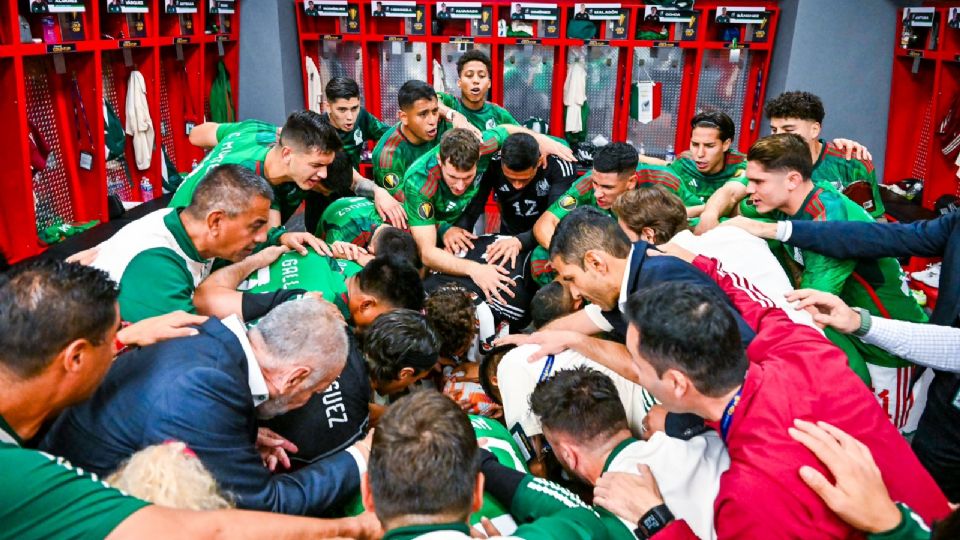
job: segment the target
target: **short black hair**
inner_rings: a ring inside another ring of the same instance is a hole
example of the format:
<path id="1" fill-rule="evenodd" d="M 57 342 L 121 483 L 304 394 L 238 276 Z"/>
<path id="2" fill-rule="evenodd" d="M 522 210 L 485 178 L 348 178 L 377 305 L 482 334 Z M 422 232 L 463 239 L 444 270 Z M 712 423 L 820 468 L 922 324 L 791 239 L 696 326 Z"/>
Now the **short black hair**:
<path id="1" fill-rule="evenodd" d="M 437 99 L 436 91 L 426 82 L 414 79 L 406 82 L 399 89 L 397 96 L 399 109 L 405 110 L 413 106 L 418 100 L 432 100 Z"/>
<path id="2" fill-rule="evenodd" d="M 561 282 L 555 280 L 540 288 L 535 294 L 530 305 L 532 324 L 538 330 L 552 321 L 573 312 L 572 298 Z"/>
<path id="3" fill-rule="evenodd" d="M 455 128 L 448 131 L 441 137 L 438 155 L 438 159 L 448 163 L 460 171 L 468 171 L 476 165 L 480 157 L 480 142 L 475 135 L 463 128 Z"/>
<path id="4" fill-rule="evenodd" d="M 280 133 L 280 144 L 293 147 L 299 151 L 305 151 L 336 152 L 342 148 L 342 143 L 336 130 L 321 114 L 310 110 L 300 110 L 289 115 Z"/>
<path id="5" fill-rule="evenodd" d="M 768 118 L 772 119 L 777 118 L 793 118 L 822 123 L 825 116 L 825 110 L 821 99 L 812 93 L 801 91 L 791 91 L 783 93 L 765 104 L 765 112 Z"/>
<path id="6" fill-rule="evenodd" d="M 119 324 L 116 308 L 119 290 L 118 284 L 110 279 L 107 273 L 93 267 L 50 259 L 42 259 L 13 266 L 4 274 L 0 274 L 0 366 L 20 378 L 29 379 L 40 374 L 63 349 L 76 340 L 85 339 L 94 345 L 102 344 L 111 328 Z"/>
<path id="7" fill-rule="evenodd" d="M 747 155 L 747 160 L 759 163 L 766 171 L 795 171 L 801 174 L 804 180 L 810 179 L 813 171 L 813 163 L 808 146 L 802 137 L 794 133 L 781 133 L 762 138 L 756 141 L 750 148 Z"/>
<path id="8" fill-rule="evenodd" d="M 331 191 L 331 196 L 352 196 L 353 176 L 353 165 L 348 155 L 342 151 L 338 151 L 335 155 L 334 160 L 327 167 L 327 176 L 323 183 L 324 186 Z"/>
<path id="9" fill-rule="evenodd" d="M 488 55 L 480 49 L 470 49 L 460 56 L 456 64 L 458 77 L 461 75 L 464 67 L 468 62 L 474 61 L 478 61 L 483 63 L 487 69 L 488 75 L 492 75 L 491 61 Z"/>
<path id="10" fill-rule="evenodd" d="M 639 330 L 639 353 L 655 370 L 659 377 L 668 369 L 675 369 L 685 374 L 702 394 L 712 397 L 722 396 L 743 382 L 749 364 L 741 340 L 737 322 L 725 303 L 714 291 L 687 282 L 663 282 L 631 295 L 627 302 L 626 319 Z"/>
<path id="11" fill-rule="evenodd" d="M 527 133 L 516 133 L 508 136 L 505 140 L 501 148 L 500 155 L 502 165 L 513 171 L 525 171 L 537 166 L 540 158 L 540 152 L 539 145 L 534 137 Z"/>
<path id="12" fill-rule="evenodd" d="M 721 142 L 732 140 L 735 134 L 735 125 L 732 119 L 725 113 L 718 111 L 704 111 L 695 115 L 691 121 L 691 128 L 695 128 L 699 127 L 706 128 L 718 129 Z"/>
<path id="13" fill-rule="evenodd" d="M 357 274 L 359 287 L 362 291 L 395 308 L 404 308 L 419 311 L 423 308 L 424 296 L 423 285 L 418 272 L 405 260 L 392 257 L 377 256 L 370 262 Z"/>
<path id="14" fill-rule="evenodd" d="M 377 232 L 374 239 L 373 250 L 378 257 L 392 257 L 405 260 L 418 271 L 424 267 L 415 241 L 409 231 L 403 230 L 396 227 L 385 226 L 383 230 Z"/>
<path id="15" fill-rule="evenodd" d="M 587 366 L 580 366 L 575 368 L 561 370 L 545 380 L 538 383 L 530 396 L 531 411 L 540 419 L 541 424 L 545 430 L 567 434 L 584 444 L 588 444 L 599 437 L 608 438 L 620 431 L 629 429 L 626 414 L 616 387 L 608 376 Z"/>
<path id="16" fill-rule="evenodd" d="M 377 381 L 391 381 L 397 379 L 401 370 L 406 367 L 412 367 L 418 375 L 429 370 L 438 362 L 437 337 L 423 314 L 409 309 L 397 309 L 378 316 L 363 335 L 363 349 L 372 378 Z"/>
<path id="17" fill-rule="evenodd" d="M 224 164 L 211 167 L 196 186 L 190 202 L 183 212 L 196 219 L 204 219 L 210 212 L 219 210 L 232 217 L 249 210 L 251 201 L 256 197 L 261 197 L 271 202 L 274 202 L 274 191 L 266 180 L 252 170 L 239 164 Z"/>
<path id="18" fill-rule="evenodd" d="M 497 375 L 498 368 L 505 355 L 514 349 L 516 345 L 509 344 L 498 346 L 492 349 L 482 357 L 479 372 L 479 381 L 486 395 L 498 405 L 503 405 L 502 396 L 499 390 L 499 386 L 493 382 L 493 378 Z"/>
<path id="19" fill-rule="evenodd" d="M 626 259 L 630 253 L 631 244 L 629 239 L 614 219 L 594 207 L 579 207 L 563 218 L 559 223 L 551 240 L 549 253 L 550 259 L 558 257 L 566 264 L 576 264 L 582 268 L 584 256 L 587 251 L 595 249 L 605 252 L 617 258 Z"/>
<path id="20" fill-rule="evenodd" d="M 622 176 L 628 173 L 634 173 L 639 162 L 639 154 L 635 147 L 630 144 L 623 142 L 614 142 L 601 147 L 594 153 L 593 170 L 602 173 L 617 173 Z"/>
<path id="21" fill-rule="evenodd" d="M 477 440 L 468 417 L 453 400 L 435 391 L 418 391 L 402 398 L 390 406 L 379 422 L 374 434 L 368 469 L 369 486 L 374 500 L 375 512 L 381 523 L 407 515 L 430 516 L 434 515 L 455 516 L 454 521 L 464 521 L 470 513 L 474 490 L 480 467 L 480 455 Z"/>
<path id="22" fill-rule="evenodd" d="M 329 103 L 340 99 L 360 98 L 360 91 L 358 83 L 352 79 L 344 77 L 335 77 L 330 79 L 325 88 L 324 93 Z"/>

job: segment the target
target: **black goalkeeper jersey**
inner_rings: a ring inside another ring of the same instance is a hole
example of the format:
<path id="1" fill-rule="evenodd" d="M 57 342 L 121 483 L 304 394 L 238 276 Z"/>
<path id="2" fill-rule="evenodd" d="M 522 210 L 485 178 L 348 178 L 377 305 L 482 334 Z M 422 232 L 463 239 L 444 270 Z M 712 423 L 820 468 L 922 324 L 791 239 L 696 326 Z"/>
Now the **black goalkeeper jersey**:
<path id="1" fill-rule="evenodd" d="M 537 168 L 537 175 L 519 191 L 511 185 L 503 174 L 502 164 L 499 155 L 491 160 L 490 165 L 482 177 L 479 189 L 455 226 L 471 231 L 482 212 L 491 193 L 499 207 L 501 217 L 500 234 L 504 235 L 517 236 L 520 240 L 524 251 L 533 249 L 537 244 L 532 232 L 533 227 L 537 220 L 555 200 L 559 199 L 573 183 L 577 177 L 574 163 L 564 161 L 552 156 L 547 156 L 547 168 Z"/>

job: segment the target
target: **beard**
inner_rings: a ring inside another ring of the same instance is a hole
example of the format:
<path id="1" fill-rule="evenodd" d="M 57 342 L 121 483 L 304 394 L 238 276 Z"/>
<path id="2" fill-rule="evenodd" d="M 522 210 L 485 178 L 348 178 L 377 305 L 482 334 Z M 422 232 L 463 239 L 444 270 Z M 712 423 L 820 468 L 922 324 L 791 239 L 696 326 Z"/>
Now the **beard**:
<path id="1" fill-rule="evenodd" d="M 268 420 L 285 413 L 290 410 L 290 399 L 286 396 L 281 396 L 269 399 L 256 408 L 256 413 L 259 420 Z"/>

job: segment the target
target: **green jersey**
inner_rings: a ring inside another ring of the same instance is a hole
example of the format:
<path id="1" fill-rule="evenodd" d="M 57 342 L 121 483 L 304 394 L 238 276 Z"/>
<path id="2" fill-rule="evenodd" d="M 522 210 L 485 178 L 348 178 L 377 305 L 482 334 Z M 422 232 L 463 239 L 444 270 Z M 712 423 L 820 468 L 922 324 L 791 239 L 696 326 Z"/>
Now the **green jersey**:
<path id="1" fill-rule="evenodd" d="M 482 131 L 491 129 L 504 124 L 519 125 L 515 118 L 504 108 L 486 100 L 479 110 L 468 109 L 461 100 L 449 94 L 443 93 L 438 93 L 438 98 L 442 104 L 464 115 L 471 125 Z"/>
<path id="2" fill-rule="evenodd" d="M 885 210 L 882 202 L 875 171 L 872 161 L 853 158 L 848 161 L 845 157 L 845 152 L 841 150 L 832 142 L 827 142 L 821 139 L 822 149 L 816 162 L 811 176 L 814 182 L 821 184 L 829 184 L 838 191 L 842 192 L 853 183 L 859 181 L 865 182 L 869 185 L 872 195 L 872 201 L 867 203 L 864 207 L 874 218 L 882 217 Z"/>
<path id="3" fill-rule="evenodd" d="M 638 188 L 658 185 L 666 189 L 681 199 L 685 206 L 695 206 L 701 204 L 698 197 L 694 196 L 692 192 L 683 188 L 683 182 L 681 179 L 671 167 L 643 163 L 639 163 L 636 170 L 636 179 Z"/>
<path id="4" fill-rule="evenodd" d="M 511 513 L 518 523 L 541 524 L 545 517 L 561 515 L 574 509 L 590 510 L 594 517 L 593 523 L 595 538 L 609 538 L 613 540 L 633 540 L 637 537 L 614 514 L 600 507 L 589 508 L 575 494 L 552 482 L 527 474 L 520 484 L 513 498 Z M 522 525 L 518 530 L 516 536 L 520 536 L 519 532 L 528 525 Z"/>
<path id="5" fill-rule="evenodd" d="M 351 243 L 366 248 L 376 229 L 383 224 L 383 220 L 377 211 L 374 202 L 361 197 L 343 197 L 330 204 L 321 216 L 316 235 L 329 243 L 340 241 Z"/>
<path id="6" fill-rule="evenodd" d="M 804 267 L 798 288 L 811 288 L 838 295 L 848 305 L 865 309 L 878 316 L 913 322 L 926 322 L 927 317 L 906 287 L 906 278 L 898 261 L 891 257 L 872 259 L 834 259 L 809 250 L 802 250 L 790 247 L 787 241 L 787 254 Z M 829 186 L 815 185 L 795 215 L 787 216 L 778 212 L 771 212 L 770 216 L 775 219 L 788 219 L 806 221 L 858 221 L 873 222 L 873 218 L 860 206 Z M 885 367 L 901 367 L 909 364 L 879 348 L 863 344 L 857 347 L 865 362 Z"/>
<path id="7" fill-rule="evenodd" d="M 404 195 L 403 184 L 407 170 L 417 160 L 438 146 L 441 137 L 451 126 L 445 121 L 441 120 L 438 124 L 436 137 L 431 141 L 415 144 L 408 140 L 401 130 L 402 123 L 398 123 L 392 127 L 382 136 L 374 149 L 372 156 L 374 179 L 376 183 L 402 202 Z"/>
<path id="8" fill-rule="evenodd" d="M 441 224 L 441 230 L 449 227 L 458 219 L 478 190 L 481 177 L 489 165 L 490 160 L 509 135 L 502 127 L 483 132 L 483 141 L 480 146 L 480 155 L 474 180 L 464 194 L 458 196 L 453 194 L 444 180 L 438 160 L 439 147 L 434 149 L 411 165 L 403 180 L 404 206 L 410 227 Z"/>
<path id="9" fill-rule="evenodd" d="M 113 236 L 100 245 L 98 253 L 91 265 L 108 273 L 112 279 L 120 285 L 119 305 L 121 317 L 124 321 L 133 322 L 179 310 L 196 312 L 192 301 L 194 290 L 210 272 L 213 261 L 202 258 L 186 231 L 180 217 L 181 209 L 165 208 L 153 212 L 125 226 Z"/>
<path id="10" fill-rule="evenodd" d="M 253 171 L 258 175 L 265 178 L 265 156 L 278 140 L 278 126 L 257 120 L 247 120 L 242 122 L 219 124 L 216 134 L 218 143 L 186 178 L 176 191 L 169 205 L 171 207 L 185 207 L 190 204 L 194 192 L 198 184 L 212 167 L 223 164 L 235 164 L 243 166 Z M 286 182 L 276 185 L 271 184 L 274 194 L 274 200 L 270 208 L 280 212 L 282 225 L 290 218 L 306 197 L 307 192 L 301 189 L 293 182 Z"/>
<path id="11" fill-rule="evenodd" d="M 336 305 L 348 321 L 350 317 L 347 292 L 346 279 L 358 273 L 362 268 L 356 263 L 324 256 L 311 250 L 305 256 L 293 251 L 283 254 L 273 263 L 254 272 L 239 286 L 237 290 L 259 293 L 273 292 L 283 289 L 303 289 L 309 292 L 321 292 L 324 299 Z"/>
<path id="12" fill-rule="evenodd" d="M 561 220 L 577 207 L 588 206 L 596 208 L 600 210 L 608 215 L 613 216 L 612 210 L 599 208 L 597 204 L 593 189 L 592 180 L 592 172 L 588 172 L 577 181 L 546 210 Z"/>
<path id="13" fill-rule="evenodd" d="M 355 169 L 361 162 L 361 155 L 366 141 L 378 141 L 390 128 L 361 106 L 354 128 L 348 131 L 336 130 L 343 146 L 343 151 L 349 158 Z"/>
<path id="14" fill-rule="evenodd" d="M 736 182 L 746 186 L 746 156 L 738 152 L 732 150 L 726 153 L 723 169 L 718 173 L 707 175 L 699 171 L 689 151 L 684 153 L 668 167 L 682 180 L 682 189 L 686 191 L 681 197 L 687 207 L 703 204 L 721 187 L 728 182 Z"/>
<path id="15" fill-rule="evenodd" d="M 104 538 L 131 515 L 150 504 L 111 487 L 94 475 L 72 466 L 65 460 L 39 451 L 21 448 L 21 441 L 15 431 L 0 416 L 0 466 L 3 470 L 3 482 L 0 488 L 0 522 L 3 526 L 0 538 Z"/>
<path id="16" fill-rule="evenodd" d="M 470 420 L 477 439 L 486 439 L 485 448 L 495 455 L 500 464 L 520 472 L 527 473 L 529 472 L 520 449 L 508 430 L 501 424 L 495 420 L 475 415 L 469 415 Z M 508 520 L 512 527 L 516 526 L 509 514 L 509 509 L 503 506 L 500 502 L 490 495 L 485 493 L 481 509 L 470 516 L 470 525 L 476 525 L 484 517 L 489 518 L 500 530 L 499 521 Z"/>
<path id="17" fill-rule="evenodd" d="M 257 120 L 248 120 L 241 122 L 220 124 L 216 131 L 217 145 L 209 152 L 195 169 L 188 174 L 173 196 L 169 206 L 174 207 L 185 207 L 189 205 L 196 187 L 211 168 L 223 164 L 237 164 L 254 171 L 260 176 L 264 176 L 264 163 L 267 153 L 277 141 L 278 126 Z"/>

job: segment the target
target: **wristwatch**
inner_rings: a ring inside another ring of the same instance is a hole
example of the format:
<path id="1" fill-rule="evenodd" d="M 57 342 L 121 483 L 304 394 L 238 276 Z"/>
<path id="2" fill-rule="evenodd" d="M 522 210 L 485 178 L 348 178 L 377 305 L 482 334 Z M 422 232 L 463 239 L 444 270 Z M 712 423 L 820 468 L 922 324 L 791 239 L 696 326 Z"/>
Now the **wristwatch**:
<path id="1" fill-rule="evenodd" d="M 865 309 L 858 307 L 851 308 L 859 314 L 861 320 L 859 328 L 851 333 L 856 337 L 864 337 L 869 331 L 872 325 L 871 313 Z"/>
<path id="2" fill-rule="evenodd" d="M 641 517 L 634 532 L 635 536 L 639 539 L 644 540 L 651 538 L 675 519 L 666 504 L 661 504 L 652 508 Z"/>

